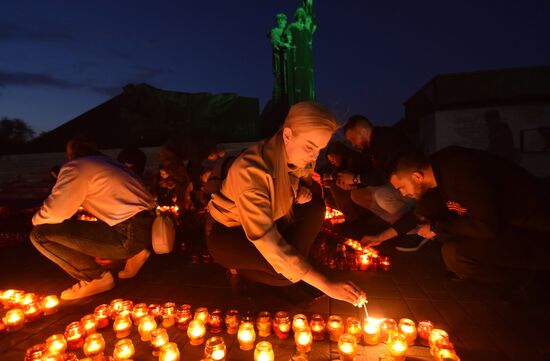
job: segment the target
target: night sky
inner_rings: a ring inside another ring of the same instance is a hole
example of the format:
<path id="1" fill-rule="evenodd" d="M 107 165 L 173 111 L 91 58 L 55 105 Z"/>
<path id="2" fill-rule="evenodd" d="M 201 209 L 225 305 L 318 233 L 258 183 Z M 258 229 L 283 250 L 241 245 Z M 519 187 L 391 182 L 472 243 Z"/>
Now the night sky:
<path id="1" fill-rule="evenodd" d="M 28 122 L 38 132 L 52 129 L 114 96 L 128 83 L 145 82 L 163 89 L 190 92 L 234 92 L 244 96 L 259 97 L 262 108 L 271 96 L 271 48 L 267 34 L 274 25 L 276 12 L 284 12 L 291 18 L 300 0 L 286 0 L 92 1 L 2 1 L 0 5 L 0 117 L 18 117 Z M 500 1 L 467 0 L 455 1 L 392 0 L 384 1 L 348 0 L 314 0 L 318 28 L 313 43 L 317 97 L 342 117 L 361 112 L 379 124 L 393 124 L 403 116 L 403 102 L 434 76 L 443 73 L 550 64 L 550 0 Z"/>

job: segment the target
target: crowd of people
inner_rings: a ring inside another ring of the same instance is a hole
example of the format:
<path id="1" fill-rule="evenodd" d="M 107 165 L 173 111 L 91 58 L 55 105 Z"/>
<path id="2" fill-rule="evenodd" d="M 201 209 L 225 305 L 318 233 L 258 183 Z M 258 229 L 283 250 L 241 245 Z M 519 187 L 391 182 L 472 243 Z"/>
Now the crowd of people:
<path id="1" fill-rule="evenodd" d="M 365 292 L 351 281 L 334 281 L 312 266 L 309 257 L 322 225 L 327 204 L 343 212 L 347 223 L 361 226 L 366 216 L 377 217 L 387 226 L 382 232 L 374 233 L 365 227 L 361 243 L 371 247 L 410 233 L 439 242 L 444 263 L 458 278 L 497 284 L 526 296 L 548 272 L 547 257 L 550 253 L 550 210 L 535 177 L 512 161 L 485 151 L 452 146 L 426 157 L 407 136 L 395 128 L 375 126 L 366 116 L 356 115 L 349 118 L 342 129 L 351 147 L 340 141 L 331 141 L 339 126 L 331 112 L 318 102 L 306 101 L 292 105 L 279 131 L 270 138 L 257 143 L 236 156 L 225 154 L 216 143 L 197 145 L 197 137 L 168 141 L 160 150 L 161 165 L 152 187 L 146 187 L 142 179 L 146 156 L 138 149 L 124 149 L 115 161 L 100 153 L 92 143 L 81 139 L 67 143 L 68 162 L 58 170 L 56 183 L 50 195 L 33 218 L 32 242 L 37 249 L 79 282 L 61 293 L 61 299 L 72 300 L 107 291 L 115 286 L 114 276 L 97 262 L 97 258 L 126 260 L 125 267 L 118 275 L 119 279 L 135 276 L 150 255 L 151 231 L 156 206 L 177 204 L 180 210 L 204 214 L 206 244 L 215 261 L 235 274 L 252 281 L 280 287 L 302 284 L 334 298 L 358 305 L 366 302 Z M 71 217 L 83 206 L 98 222 L 82 222 Z M 324 148 L 328 167 L 316 173 L 319 154 Z"/>

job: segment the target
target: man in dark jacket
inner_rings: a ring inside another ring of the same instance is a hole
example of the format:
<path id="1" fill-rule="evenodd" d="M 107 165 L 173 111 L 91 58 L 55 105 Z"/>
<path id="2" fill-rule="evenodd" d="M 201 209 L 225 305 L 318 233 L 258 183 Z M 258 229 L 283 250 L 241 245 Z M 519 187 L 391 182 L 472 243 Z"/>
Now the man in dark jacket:
<path id="1" fill-rule="evenodd" d="M 537 270 L 549 270 L 550 240 L 550 212 L 533 176 L 524 169 L 510 161 L 483 151 L 453 146 L 445 148 L 434 154 L 429 160 L 420 156 L 411 154 L 401 158 L 391 175 L 390 182 L 402 195 L 418 200 L 419 205 L 429 190 L 437 190 L 444 212 L 438 212 L 429 225 L 423 225 L 425 233 L 433 233 L 442 243 L 442 256 L 447 267 L 461 278 L 492 282 L 522 282 Z M 402 231 L 407 228 L 402 225 L 393 225 Z"/>
<path id="2" fill-rule="evenodd" d="M 350 141 L 353 147 L 362 151 L 362 155 L 369 165 L 363 173 L 342 172 L 338 173 L 338 181 L 347 185 L 355 185 L 359 187 L 351 192 L 351 197 L 354 202 L 364 208 L 368 209 L 390 224 L 399 219 L 411 207 L 412 202 L 401 196 L 387 181 L 389 175 L 400 155 L 410 152 L 415 149 L 407 137 L 396 129 L 388 127 L 374 127 L 366 117 L 359 115 L 355 115 L 349 118 L 344 128 L 346 138 Z"/>

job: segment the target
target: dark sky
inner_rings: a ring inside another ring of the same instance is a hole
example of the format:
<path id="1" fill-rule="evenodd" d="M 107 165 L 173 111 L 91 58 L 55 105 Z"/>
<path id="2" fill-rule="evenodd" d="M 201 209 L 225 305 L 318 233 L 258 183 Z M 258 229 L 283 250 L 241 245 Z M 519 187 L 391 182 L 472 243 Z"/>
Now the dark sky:
<path id="1" fill-rule="evenodd" d="M 38 131 L 52 129 L 117 94 L 124 84 L 146 82 L 159 88 L 189 92 L 234 92 L 246 96 L 259 97 L 263 107 L 271 95 L 271 48 L 266 34 L 274 26 L 276 12 L 284 12 L 291 17 L 300 0 L 258 0 L 102 1 L 48 1 L 2 0 L 0 4 L 0 116 L 18 117 L 27 121 Z M 318 28 L 313 43 L 317 97 L 342 116 L 361 112 L 380 124 L 393 124 L 403 116 L 402 103 L 436 74 L 498 68 L 550 64 L 550 0 L 499 1 L 469 0 L 452 1 L 396 0 L 379 1 L 355 0 L 314 0 Z"/>

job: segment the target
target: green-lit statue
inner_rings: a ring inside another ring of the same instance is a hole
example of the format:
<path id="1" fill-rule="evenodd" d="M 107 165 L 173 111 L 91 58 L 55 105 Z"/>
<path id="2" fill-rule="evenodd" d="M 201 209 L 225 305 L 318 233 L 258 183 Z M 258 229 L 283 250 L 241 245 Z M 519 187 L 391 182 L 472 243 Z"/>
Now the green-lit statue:
<path id="1" fill-rule="evenodd" d="M 311 100 L 315 98 L 314 86 L 313 69 L 312 36 L 316 29 L 313 19 L 301 6 L 295 11 L 295 21 L 287 27 L 292 40 L 292 47 L 289 52 L 288 63 L 288 74 L 287 81 L 289 106 L 303 100 Z"/>
<path id="2" fill-rule="evenodd" d="M 285 14 L 280 13 L 276 15 L 277 23 L 277 27 L 273 28 L 270 33 L 270 38 L 273 49 L 273 99 L 276 103 L 282 98 L 288 96 L 288 86 L 287 82 L 288 74 L 288 50 L 292 47 L 291 42 L 291 36 L 287 29 L 287 18 Z"/>

